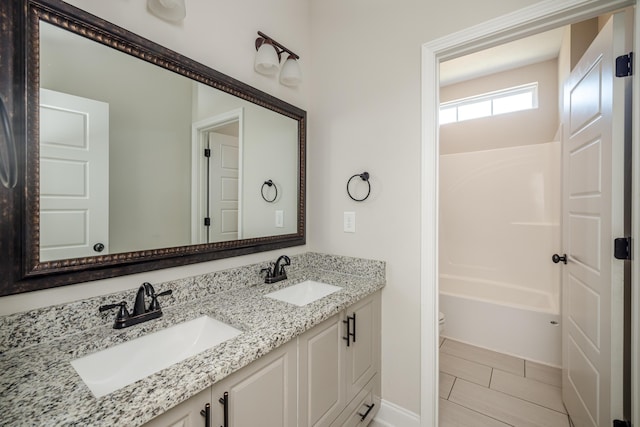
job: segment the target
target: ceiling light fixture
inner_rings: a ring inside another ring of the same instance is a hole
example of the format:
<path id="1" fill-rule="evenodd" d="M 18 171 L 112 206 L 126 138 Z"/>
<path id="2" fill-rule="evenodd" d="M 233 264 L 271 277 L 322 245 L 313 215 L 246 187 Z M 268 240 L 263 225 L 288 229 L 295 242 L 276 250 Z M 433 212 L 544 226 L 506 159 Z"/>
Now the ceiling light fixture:
<path id="1" fill-rule="evenodd" d="M 147 6 L 151 12 L 162 19 L 173 22 L 182 21 L 186 16 L 185 0 L 147 0 Z"/>
<path id="2" fill-rule="evenodd" d="M 258 30 L 258 37 L 255 42 L 255 46 L 257 51 L 254 65 L 254 69 L 259 73 L 266 75 L 275 75 L 280 67 L 280 61 L 283 52 L 287 52 L 288 56 L 284 63 L 280 72 L 280 83 L 289 86 L 297 86 L 302 80 L 301 70 L 297 61 L 300 57 L 290 50 L 270 37 Z"/>

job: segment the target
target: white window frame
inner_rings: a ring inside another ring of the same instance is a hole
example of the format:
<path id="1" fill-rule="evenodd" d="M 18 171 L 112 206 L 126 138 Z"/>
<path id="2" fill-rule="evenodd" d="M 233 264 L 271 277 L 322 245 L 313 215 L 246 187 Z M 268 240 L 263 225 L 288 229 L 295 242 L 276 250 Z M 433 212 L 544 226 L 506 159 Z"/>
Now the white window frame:
<path id="1" fill-rule="evenodd" d="M 523 111 L 538 108 L 538 81 L 487 93 L 454 100 L 446 102 L 440 104 L 440 112 L 446 109 L 455 108 L 455 120 L 452 121 L 440 122 L 441 125 L 475 119 L 475 118 L 488 117 L 519 111 Z M 509 111 L 498 113 L 494 113 L 494 101 L 498 99 L 509 96 L 532 93 L 532 107 L 528 108 Z M 461 107 L 487 101 L 490 101 L 491 108 L 489 114 L 470 118 L 459 118 L 459 108 Z"/>

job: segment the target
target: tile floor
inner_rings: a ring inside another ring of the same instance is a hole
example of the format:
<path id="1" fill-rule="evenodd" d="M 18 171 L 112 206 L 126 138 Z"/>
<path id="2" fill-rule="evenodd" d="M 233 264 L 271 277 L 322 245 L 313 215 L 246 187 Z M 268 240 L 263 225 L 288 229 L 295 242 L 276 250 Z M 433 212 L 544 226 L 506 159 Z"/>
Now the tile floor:
<path id="1" fill-rule="evenodd" d="M 569 427 L 569 419 L 561 399 L 561 374 L 560 369 L 543 365 L 447 339 L 441 339 L 440 348 L 440 382 L 439 427 L 477 427 L 534 426 Z"/>

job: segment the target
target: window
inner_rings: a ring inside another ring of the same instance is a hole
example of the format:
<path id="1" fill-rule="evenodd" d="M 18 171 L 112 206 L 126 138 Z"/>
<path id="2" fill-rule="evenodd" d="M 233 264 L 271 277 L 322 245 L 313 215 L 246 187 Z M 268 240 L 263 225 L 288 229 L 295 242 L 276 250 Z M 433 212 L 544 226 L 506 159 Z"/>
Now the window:
<path id="1" fill-rule="evenodd" d="M 538 82 L 524 85 L 462 99 L 447 102 L 440 105 L 439 119 L 441 125 L 456 122 L 478 118 L 491 116 L 529 109 L 534 109 L 538 107 Z"/>

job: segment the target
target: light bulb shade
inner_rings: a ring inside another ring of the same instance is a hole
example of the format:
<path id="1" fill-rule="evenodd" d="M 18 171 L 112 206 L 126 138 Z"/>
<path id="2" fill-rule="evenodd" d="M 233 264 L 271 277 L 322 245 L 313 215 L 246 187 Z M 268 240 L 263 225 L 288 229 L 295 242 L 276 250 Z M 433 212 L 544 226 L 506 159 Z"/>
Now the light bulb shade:
<path id="1" fill-rule="evenodd" d="M 155 15 L 165 20 L 174 22 L 183 20 L 186 16 L 185 0 L 148 0 L 147 5 L 150 11 Z"/>
<path id="2" fill-rule="evenodd" d="M 258 73 L 265 75 L 275 75 L 279 68 L 280 63 L 278 54 L 274 46 L 268 41 L 264 41 L 259 47 L 256 53 L 254 68 Z"/>
<path id="3" fill-rule="evenodd" d="M 301 83 L 302 79 L 302 75 L 299 64 L 295 58 L 290 55 L 283 65 L 280 74 L 280 83 L 287 86 L 296 86 Z"/>

